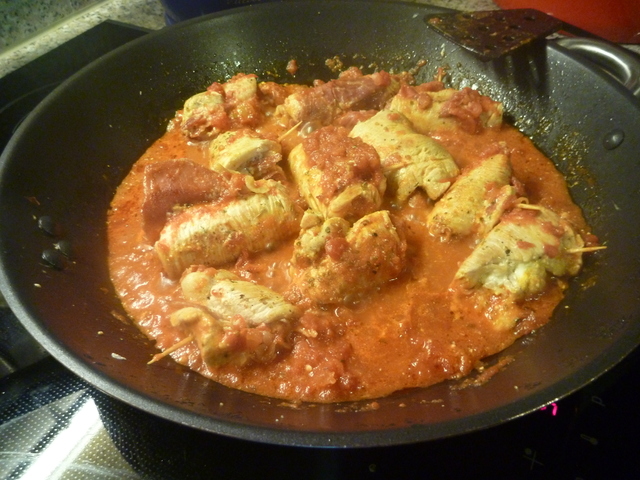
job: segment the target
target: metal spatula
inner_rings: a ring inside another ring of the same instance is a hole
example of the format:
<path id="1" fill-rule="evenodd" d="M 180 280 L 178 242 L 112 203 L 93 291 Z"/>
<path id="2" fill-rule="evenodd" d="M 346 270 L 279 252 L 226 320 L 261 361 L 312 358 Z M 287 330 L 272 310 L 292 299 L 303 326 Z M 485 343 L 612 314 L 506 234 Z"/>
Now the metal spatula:
<path id="1" fill-rule="evenodd" d="M 536 9 L 515 9 L 475 12 L 459 12 L 427 15 L 425 19 L 427 25 L 448 39 L 478 55 L 481 59 L 486 61 L 495 59 L 512 52 L 538 38 L 543 38 L 561 29 L 564 23 Z"/>

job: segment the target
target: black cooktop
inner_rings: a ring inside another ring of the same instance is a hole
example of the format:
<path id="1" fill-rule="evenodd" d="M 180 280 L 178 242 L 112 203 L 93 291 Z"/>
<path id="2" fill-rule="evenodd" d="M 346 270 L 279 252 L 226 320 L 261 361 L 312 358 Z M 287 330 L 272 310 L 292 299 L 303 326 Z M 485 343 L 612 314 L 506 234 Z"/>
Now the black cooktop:
<path id="1" fill-rule="evenodd" d="M 38 346 L 6 307 L 0 309 L 0 479 L 145 479 L 233 479 L 237 478 L 362 479 L 623 479 L 640 478 L 640 415 L 636 412 L 640 399 L 640 353 L 638 349 L 622 363 L 589 386 L 534 413 L 490 429 L 448 439 L 393 447 L 357 449 L 328 449 L 296 448 L 254 443 L 196 431 L 140 412 L 98 391 L 60 365 Z M 13 131 L 35 105 L 68 76 L 105 53 L 146 33 L 141 28 L 106 21 L 0 80 L 0 148 L 4 148 Z"/>
<path id="2" fill-rule="evenodd" d="M 225 479 L 273 478 L 278 479 L 430 479 L 447 480 L 470 479 L 585 479 L 635 479 L 640 472 L 637 405 L 640 389 L 640 356 L 637 351 L 613 370 L 584 389 L 529 415 L 486 430 L 448 439 L 393 447 L 353 449 L 328 448 L 320 449 L 287 447 L 249 442 L 196 431 L 147 414 L 115 400 L 85 383 L 50 357 L 0 379 L 0 479 L 36 478 L 111 479 Z"/>

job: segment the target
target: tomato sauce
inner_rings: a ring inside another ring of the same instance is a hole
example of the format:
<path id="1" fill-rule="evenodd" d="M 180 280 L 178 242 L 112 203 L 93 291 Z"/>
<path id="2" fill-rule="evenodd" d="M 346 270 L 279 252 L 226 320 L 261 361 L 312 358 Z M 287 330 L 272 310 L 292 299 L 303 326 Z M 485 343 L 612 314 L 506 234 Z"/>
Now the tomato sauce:
<path id="1" fill-rule="evenodd" d="M 481 312 L 471 313 L 463 319 L 455 319 L 451 311 L 449 285 L 460 264 L 472 251 L 477 242 L 474 236 L 443 242 L 427 233 L 426 220 L 433 204 L 423 192 L 416 192 L 402 208 L 389 204 L 382 205 L 402 220 L 408 248 L 406 267 L 398 278 L 356 303 L 307 312 L 295 323 L 291 349 L 270 363 L 239 366 L 231 364 L 213 368 L 203 362 L 194 341 L 172 352 L 172 358 L 205 376 L 230 387 L 267 396 L 296 401 L 332 402 L 380 397 L 405 388 L 428 386 L 444 380 L 464 377 L 480 366 L 483 358 L 501 351 L 520 337 L 547 323 L 555 307 L 562 298 L 563 282 L 552 279 L 544 292 L 524 301 L 529 314 L 511 330 L 496 330 Z M 166 278 L 153 247 L 144 238 L 141 209 L 143 198 L 143 171 L 147 164 L 185 157 L 207 166 L 207 142 L 191 142 L 180 132 L 178 115 L 164 136 L 155 142 L 133 167 L 115 195 L 108 219 L 109 263 L 113 282 L 124 306 L 137 326 L 164 351 L 188 336 L 179 328 L 171 325 L 169 315 L 184 304 L 179 283 Z M 564 179 L 549 159 L 537 150 L 527 138 L 509 125 L 473 134 L 460 130 L 439 132 L 434 136 L 451 154 L 462 170 L 500 144 L 509 152 L 515 176 L 524 188 L 530 201 L 547 207 L 566 218 L 582 233 L 588 231 L 580 210 L 571 200 Z M 283 294 L 291 281 L 288 274 L 293 248 L 291 241 L 270 251 L 242 257 L 239 261 L 224 267 L 244 279 L 254 281 Z M 294 133 L 285 139 L 284 155 L 302 140 Z M 266 123 L 261 129 L 282 134 L 287 128 Z"/>

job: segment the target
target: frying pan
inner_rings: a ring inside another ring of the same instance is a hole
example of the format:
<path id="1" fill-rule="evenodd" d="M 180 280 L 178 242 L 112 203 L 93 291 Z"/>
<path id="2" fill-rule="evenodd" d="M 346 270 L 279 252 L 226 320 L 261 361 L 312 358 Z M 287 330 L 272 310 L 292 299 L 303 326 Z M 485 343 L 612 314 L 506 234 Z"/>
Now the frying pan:
<path id="1" fill-rule="evenodd" d="M 64 83 L 30 115 L 7 146 L 0 163 L 0 285 L 8 303 L 28 330 L 62 364 L 116 400 L 171 421 L 213 433 L 262 442 L 302 446 L 382 446 L 442 438 L 492 426 L 531 412 L 580 388 L 614 366 L 636 346 L 640 338 L 640 209 L 640 104 L 626 88 L 575 53 L 552 42 L 538 42 L 512 56 L 484 64 L 427 29 L 422 17 L 439 9 L 423 5 L 356 1 L 262 3 L 197 19 L 143 37 L 103 57 Z M 127 319 L 111 285 L 107 269 L 105 227 L 107 208 L 116 188 L 143 151 L 164 132 L 166 124 L 187 97 L 240 71 L 259 74 L 262 80 L 302 83 L 335 77 L 323 61 L 337 55 L 346 66 L 398 71 L 411 69 L 424 58 L 428 64 L 418 73 L 418 82 L 431 79 L 439 66 L 447 67 L 449 83 L 455 87 L 472 86 L 504 103 L 508 120 L 529 135 L 568 178 L 572 194 L 607 250 L 588 257 L 582 274 L 573 282 L 550 324 L 506 349 L 516 360 L 483 386 L 457 389 L 454 382 L 400 392 L 377 401 L 325 405 L 307 404 L 296 406 L 223 387 L 166 359 L 153 365 L 146 364 L 155 351 L 152 343 L 144 338 Z M 301 66 L 293 77 L 284 69 L 291 58 Z"/>

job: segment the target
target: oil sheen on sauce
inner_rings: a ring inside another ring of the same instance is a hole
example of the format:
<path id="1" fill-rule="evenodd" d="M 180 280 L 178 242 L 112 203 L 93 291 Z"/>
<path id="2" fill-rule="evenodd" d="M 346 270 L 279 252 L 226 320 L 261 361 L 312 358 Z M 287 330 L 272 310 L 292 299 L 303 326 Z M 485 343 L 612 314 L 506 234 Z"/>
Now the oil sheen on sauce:
<path id="1" fill-rule="evenodd" d="M 469 238 L 442 242 L 427 233 L 426 219 L 433 203 L 419 191 L 400 209 L 386 205 L 405 223 L 408 246 L 406 267 L 401 276 L 362 301 L 303 316 L 293 334 L 291 350 L 267 365 L 207 367 L 193 342 L 172 353 L 172 358 L 205 376 L 230 387 L 267 396 L 296 401 L 330 402 L 380 397 L 405 388 L 428 386 L 447 379 L 464 377 L 479 366 L 482 359 L 503 350 L 517 339 L 547 323 L 554 308 L 562 298 L 562 283 L 553 280 L 543 293 L 526 301 L 535 313 L 520 321 L 514 329 L 499 331 L 491 327 L 480 311 L 475 317 L 456 322 L 451 312 L 448 287 L 459 265 L 472 251 L 475 242 Z M 116 193 L 108 219 L 109 263 L 113 282 L 124 306 L 137 326 L 163 350 L 186 338 L 186 333 L 171 325 L 168 318 L 171 312 L 179 308 L 182 300 L 178 282 L 167 279 L 152 245 L 144 242 L 140 209 L 143 196 L 142 175 L 145 165 L 170 159 L 187 158 L 205 164 L 205 145 L 189 142 L 175 125 L 139 159 Z M 489 129 L 473 135 L 458 131 L 435 137 L 452 155 L 462 170 L 488 146 L 501 141 L 508 146 L 515 177 L 524 184 L 531 203 L 539 203 L 564 216 L 581 232 L 588 231 L 580 210 L 571 200 L 564 179 L 551 162 L 533 146 L 529 140 L 511 127 L 504 125 L 499 129 Z M 293 248 L 291 242 L 268 252 L 253 255 L 223 268 L 282 293 L 289 283 L 287 271 Z"/>

